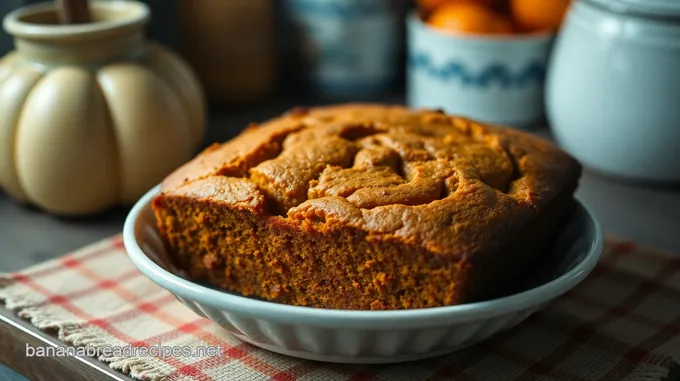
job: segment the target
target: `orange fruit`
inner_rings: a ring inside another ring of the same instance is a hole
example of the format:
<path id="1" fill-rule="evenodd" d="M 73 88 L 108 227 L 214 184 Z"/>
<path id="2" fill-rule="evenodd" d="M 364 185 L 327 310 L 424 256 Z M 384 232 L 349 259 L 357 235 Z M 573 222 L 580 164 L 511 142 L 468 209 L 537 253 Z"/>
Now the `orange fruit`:
<path id="1" fill-rule="evenodd" d="M 513 19 L 520 28 L 526 31 L 532 32 L 537 31 L 554 30 L 558 29 L 570 4 L 571 0 L 510 0 L 510 10 Z"/>
<path id="2" fill-rule="evenodd" d="M 513 29 L 509 20 L 503 16 L 495 13 L 489 8 L 479 3 L 467 1 L 447 4 L 435 9 L 427 22 L 434 27 L 453 32 L 477 34 L 505 34 L 512 33 Z"/>

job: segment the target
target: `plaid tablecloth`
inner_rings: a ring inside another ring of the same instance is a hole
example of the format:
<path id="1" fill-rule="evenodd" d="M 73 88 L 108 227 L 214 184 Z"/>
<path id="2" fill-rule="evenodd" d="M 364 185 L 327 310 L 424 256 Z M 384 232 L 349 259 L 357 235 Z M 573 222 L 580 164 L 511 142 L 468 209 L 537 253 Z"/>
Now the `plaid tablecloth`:
<path id="1" fill-rule="evenodd" d="M 513 330 L 457 353 L 423 361 L 381 366 L 328 364 L 291 358 L 266 351 L 232 338 L 209 320 L 198 317 L 140 273 L 127 258 L 120 237 L 116 236 L 55 260 L 12 274 L 0 276 L 0 300 L 40 329 L 56 329 L 60 339 L 75 346 L 106 347 L 148 347 L 161 343 L 165 346 L 220 348 L 220 356 L 182 356 L 132 357 L 103 355 L 98 358 L 135 378 L 159 380 L 409 380 L 622 380 L 661 380 L 674 363 L 680 362 L 680 258 L 651 252 L 623 242 L 608 240 L 602 262 L 583 284 Z"/>

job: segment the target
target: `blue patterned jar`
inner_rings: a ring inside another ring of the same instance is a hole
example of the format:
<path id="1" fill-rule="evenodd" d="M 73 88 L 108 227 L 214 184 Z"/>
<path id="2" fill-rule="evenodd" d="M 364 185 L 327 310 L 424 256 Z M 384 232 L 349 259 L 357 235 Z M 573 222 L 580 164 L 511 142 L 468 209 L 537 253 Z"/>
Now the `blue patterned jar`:
<path id="1" fill-rule="evenodd" d="M 505 124 L 517 127 L 533 127 L 540 123 L 544 116 L 543 100 L 545 71 L 554 37 L 548 33 L 504 36 L 458 34 L 437 29 L 426 23 L 414 12 L 408 19 L 407 101 L 410 107 L 442 109 L 449 113 L 468 117 L 485 122 Z"/>
<path id="2" fill-rule="evenodd" d="M 312 86 L 318 93 L 334 96 L 358 96 L 379 93 L 389 89 L 394 83 L 399 73 L 402 42 L 403 7 L 406 3 L 400 0 L 289 0 L 287 4 L 290 17 L 297 29 L 305 66 L 305 71 Z"/>

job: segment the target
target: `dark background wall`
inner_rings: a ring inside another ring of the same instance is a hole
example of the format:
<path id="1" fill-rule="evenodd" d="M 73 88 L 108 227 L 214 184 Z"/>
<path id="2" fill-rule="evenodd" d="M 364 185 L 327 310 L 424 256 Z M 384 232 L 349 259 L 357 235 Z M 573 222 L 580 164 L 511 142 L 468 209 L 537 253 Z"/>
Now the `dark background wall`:
<path id="1" fill-rule="evenodd" d="M 300 38 L 290 14 L 287 10 L 286 5 L 289 0 L 272 0 L 275 14 L 275 46 L 276 78 L 270 95 L 301 96 L 316 94 L 309 82 L 309 70 L 304 66 L 302 54 L 300 50 Z M 147 37 L 151 40 L 160 42 L 186 57 L 186 47 L 192 43 L 186 38 L 182 41 L 182 31 L 179 14 L 182 3 L 198 0 L 139 0 L 150 6 L 151 20 L 147 26 Z M 38 3 L 52 2 L 55 0 L 0 0 L 0 19 L 4 18 L 6 14 L 23 6 Z M 403 66 L 404 58 L 400 56 L 396 63 L 398 70 L 388 90 L 383 89 L 380 93 L 403 88 Z M 13 48 L 13 40 L 4 30 L 0 30 L 0 58 Z M 402 4 L 397 7 L 400 13 L 404 13 L 412 4 L 412 0 L 382 0 L 394 4 Z M 356 94 L 352 99 L 373 99 L 363 98 L 361 94 Z M 251 0 L 221 0 L 235 2 L 240 1 L 247 2 Z M 99 1 L 121 1 L 119 0 L 95 0 Z M 336 99 L 331 97 L 328 101 Z"/>

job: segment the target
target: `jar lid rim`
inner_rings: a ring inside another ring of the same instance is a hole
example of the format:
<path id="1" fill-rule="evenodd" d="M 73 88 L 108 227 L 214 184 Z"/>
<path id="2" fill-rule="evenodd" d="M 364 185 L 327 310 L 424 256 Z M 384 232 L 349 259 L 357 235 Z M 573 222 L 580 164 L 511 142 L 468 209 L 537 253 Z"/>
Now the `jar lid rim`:
<path id="1" fill-rule="evenodd" d="M 44 22 L 46 20 L 57 20 L 57 9 L 54 3 L 44 2 L 24 6 L 7 14 L 2 23 L 5 31 L 16 38 L 21 38 L 51 41 L 62 41 L 89 40 L 129 30 L 141 28 L 150 19 L 150 11 L 147 5 L 139 1 L 129 0 L 122 2 L 110 2 L 94 1 L 90 2 L 90 8 L 92 12 L 94 21 L 89 23 L 77 24 L 63 24 Z"/>
<path id="2" fill-rule="evenodd" d="M 630 14 L 667 19 L 673 19 L 680 18 L 680 1 L 674 0 L 584 0 L 587 2 L 592 3 L 619 13 Z"/>

